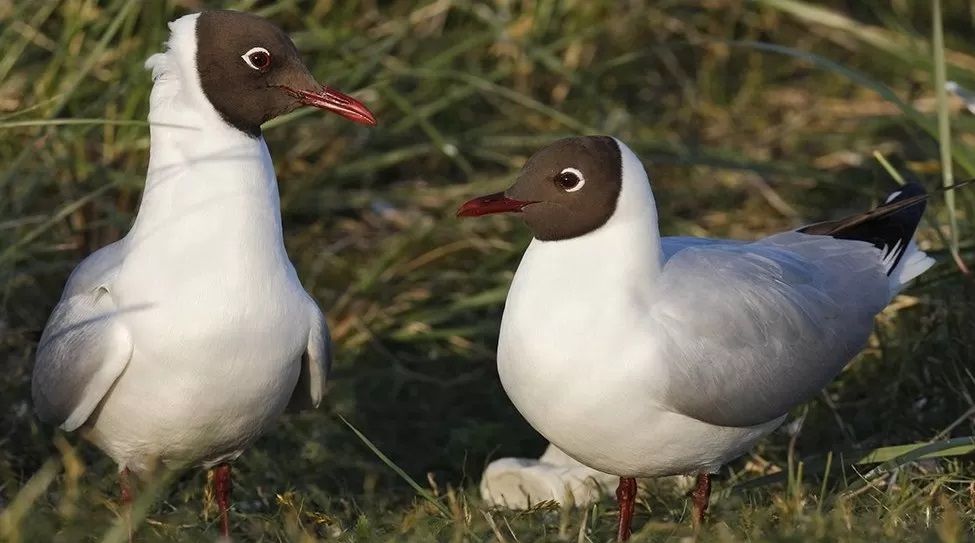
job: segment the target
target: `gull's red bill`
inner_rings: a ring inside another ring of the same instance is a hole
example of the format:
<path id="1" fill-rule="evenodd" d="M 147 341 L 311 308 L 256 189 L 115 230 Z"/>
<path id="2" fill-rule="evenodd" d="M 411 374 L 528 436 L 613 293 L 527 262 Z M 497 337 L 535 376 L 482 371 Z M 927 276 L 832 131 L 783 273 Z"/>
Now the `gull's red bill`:
<path id="1" fill-rule="evenodd" d="M 473 217 L 491 214 L 509 212 L 520 212 L 524 207 L 538 202 L 518 200 L 506 197 L 504 192 L 497 193 L 475 198 L 463 204 L 458 210 L 456 215 L 459 217 Z"/>
<path id="2" fill-rule="evenodd" d="M 378 123 L 373 114 L 364 104 L 348 95 L 337 90 L 325 87 L 316 92 L 294 88 L 282 85 L 281 88 L 306 105 L 329 111 L 357 123 L 374 126 Z"/>

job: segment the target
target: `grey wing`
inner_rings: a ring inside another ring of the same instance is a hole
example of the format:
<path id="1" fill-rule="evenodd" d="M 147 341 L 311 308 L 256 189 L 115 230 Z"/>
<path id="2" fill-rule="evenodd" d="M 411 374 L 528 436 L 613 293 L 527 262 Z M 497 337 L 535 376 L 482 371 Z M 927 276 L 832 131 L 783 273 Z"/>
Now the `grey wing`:
<path id="1" fill-rule="evenodd" d="M 93 254 L 72 273 L 61 300 L 55 308 L 45 328 L 38 346 L 32 377 L 32 397 L 37 414 L 43 421 L 57 424 L 67 431 L 73 431 L 85 422 L 126 367 L 132 352 L 132 338 L 119 320 L 117 307 L 110 293 L 110 284 L 116 269 L 120 252 L 117 242 Z"/>
<path id="2" fill-rule="evenodd" d="M 661 244 L 662 262 L 666 262 L 675 254 L 684 249 L 695 247 L 715 246 L 730 247 L 746 244 L 748 242 L 732 240 L 722 240 L 718 239 L 683 236 L 661 237 Z"/>
<path id="3" fill-rule="evenodd" d="M 873 316 L 887 304 L 889 292 L 880 251 L 868 243 L 788 232 L 751 244 L 711 242 L 678 250 L 665 264 L 659 279 L 660 297 L 650 312 L 661 338 L 660 353 L 667 369 L 664 404 L 675 411 L 712 424 L 741 427 L 757 425 L 782 416 L 793 407 L 811 398 L 841 371 L 845 365 L 862 347 L 872 330 Z"/>
<path id="4" fill-rule="evenodd" d="M 325 318 L 318 306 L 309 296 L 307 301 L 309 306 L 311 323 L 307 346 L 301 361 L 302 366 L 300 376 L 288 405 L 288 411 L 294 411 L 318 407 L 324 395 L 327 378 L 332 364 L 331 340 L 329 331 Z"/>

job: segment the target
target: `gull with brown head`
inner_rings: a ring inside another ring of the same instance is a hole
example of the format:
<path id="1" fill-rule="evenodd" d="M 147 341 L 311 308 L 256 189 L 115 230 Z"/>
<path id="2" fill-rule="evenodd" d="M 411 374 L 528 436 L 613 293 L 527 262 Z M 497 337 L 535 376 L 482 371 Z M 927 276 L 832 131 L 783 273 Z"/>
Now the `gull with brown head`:
<path id="1" fill-rule="evenodd" d="M 131 499 L 128 474 L 147 475 L 157 468 L 215 467 L 216 496 L 221 512 L 221 534 L 229 534 L 230 464 L 290 406 L 317 405 L 321 402 L 331 358 L 328 328 L 320 308 L 301 284 L 284 248 L 276 175 L 261 130 L 262 123 L 302 106 L 316 107 L 365 125 L 375 125 L 373 114 L 356 99 L 318 83 L 302 62 L 294 44 L 280 29 L 260 17 L 233 11 L 210 11 L 184 16 L 171 23 L 167 50 L 148 59 L 154 83 L 150 99 L 150 159 L 142 202 L 130 232 L 122 239 L 91 254 L 74 269 L 40 339 L 32 380 L 33 401 L 39 417 L 68 431 L 77 431 L 117 461 L 123 484 L 122 500 Z"/>
<path id="2" fill-rule="evenodd" d="M 696 473 L 695 522 L 701 522 L 708 505 L 711 474 L 744 452 L 783 422 L 789 410 L 816 395 L 860 351 L 872 330 L 874 317 L 904 285 L 934 263 L 912 241 L 924 208 L 924 190 L 912 183 L 892 195 L 882 207 L 847 218 L 783 232 L 750 243 L 732 240 L 660 236 L 655 201 L 645 169 L 631 149 L 613 137 L 595 136 L 561 139 L 530 157 L 513 185 L 506 191 L 470 200 L 457 211 L 461 217 L 507 212 L 519 215 L 534 235 L 513 278 L 504 309 L 497 354 L 499 375 L 507 395 L 530 424 L 559 449 L 588 467 L 621 477 L 617 495 L 620 502 L 619 539 L 629 538 L 637 478 Z"/>

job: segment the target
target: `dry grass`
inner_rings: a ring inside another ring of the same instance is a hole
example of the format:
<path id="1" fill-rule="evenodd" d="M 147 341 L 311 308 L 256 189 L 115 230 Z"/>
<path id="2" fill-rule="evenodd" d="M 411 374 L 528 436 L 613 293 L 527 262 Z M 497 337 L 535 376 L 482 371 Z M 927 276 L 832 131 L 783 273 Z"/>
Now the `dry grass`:
<path id="1" fill-rule="evenodd" d="M 614 505 L 609 499 L 584 512 L 547 507 L 524 513 L 488 510 L 475 491 L 480 471 L 491 457 L 539 454 L 544 443 L 509 405 L 495 378 L 493 355 L 502 303 L 527 234 L 514 220 L 458 221 L 452 215 L 457 204 L 472 195 L 501 188 L 529 154 L 548 141 L 573 133 L 612 133 L 632 145 L 652 171 L 664 233 L 748 238 L 869 206 L 894 185 L 873 154 L 878 151 L 934 188 L 942 181 L 930 5 L 902 0 L 889 3 L 702 0 L 694 2 L 445 1 L 342 2 L 294 0 L 221 2 L 268 16 L 291 32 L 315 74 L 341 89 L 359 89 L 382 123 L 371 130 L 305 111 L 272 123 L 265 132 L 279 175 L 288 248 L 305 285 L 327 309 L 339 352 L 326 408 L 287 419 L 240 460 L 234 530 L 240 540 L 445 541 L 606 541 L 612 536 Z M 37 424 L 28 405 L 32 350 L 68 273 L 85 254 L 124 234 L 136 208 L 146 165 L 148 77 L 141 62 L 165 40 L 165 22 L 200 6 L 198 2 L 0 0 L 0 362 L 0 541 L 94 541 L 118 537 L 113 465 L 78 439 Z M 928 460 L 901 455 L 878 471 L 851 453 L 822 461 L 828 451 L 848 451 L 973 435 L 975 289 L 948 255 L 948 240 L 957 235 L 960 259 L 973 262 L 973 195 L 960 193 L 951 208 L 936 200 L 920 238 L 941 263 L 881 317 L 868 350 L 818 399 L 795 414 L 806 416 L 798 434 L 775 433 L 751 455 L 727 467 L 705 541 L 957 541 L 973 539 L 974 489 L 971 461 L 936 450 Z M 160 488 L 139 533 L 142 541 L 211 541 L 217 531 L 199 473 L 189 473 Z M 637 540 L 679 540 L 690 532 L 680 486 L 649 481 L 640 503 Z M 975 89 L 975 56 L 970 50 L 974 13 L 964 2 L 944 2 L 945 77 Z M 975 176 L 975 119 L 952 97 L 939 110 L 952 125 L 955 178 Z M 405 472 L 428 488 L 439 506 L 423 500 L 342 423 L 342 414 Z"/>

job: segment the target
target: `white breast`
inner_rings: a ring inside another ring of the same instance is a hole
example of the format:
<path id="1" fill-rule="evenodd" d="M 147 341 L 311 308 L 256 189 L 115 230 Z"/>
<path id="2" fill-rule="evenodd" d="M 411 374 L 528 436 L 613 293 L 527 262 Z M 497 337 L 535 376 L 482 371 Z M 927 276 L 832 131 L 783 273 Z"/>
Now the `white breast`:
<path id="1" fill-rule="evenodd" d="M 533 242 L 515 276 L 503 316 L 498 351 L 498 371 L 505 390 L 520 413 L 543 436 L 575 459 L 600 471 L 623 476 L 651 477 L 714 469 L 745 451 L 756 441 L 781 423 L 781 418 L 753 428 L 726 428 L 714 426 L 673 412 L 654 402 L 666 382 L 667 363 L 658 358 L 652 329 L 642 316 L 641 298 L 621 288 L 606 288 L 601 296 L 592 296 L 595 286 L 582 278 L 598 276 L 595 271 L 605 260 L 597 257 L 568 269 L 537 248 L 541 242 Z M 557 266 L 562 272 L 552 275 L 553 266 Z"/>
<path id="2" fill-rule="evenodd" d="M 551 243 L 533 240 L 517 270 L 506 302 L 498 348 L 499 372 L 503 386 L 516 407 L 534 428 L 572 457 L 600 471 L 625 476 L 657 476 L 713 469 L 739 454 L 780 423 L 781 418 L 753 428 L 721 428 L 681 415 L 659 404 L 659 399 L 666 397 L 668 362 L 662 358 L 649 309 L 655 298 L 654 286 L 661 269 L 661 252 L 654 201 L 644 169 L 634 154 L 622 143 L 623 182 L 615 213 L 605 225 L 583 236 Z"/>
<path id="3" fill-rule="evenodd" d="M 150 104 L 151 140 L 149 168 L 140 209 L 130 233 L 111 250 L 112 270 L 102 288 L 117 310 L 112 322 L 125 330 L 132 343 L 132 354 L 127 366 L 87 422 L 86 435 L 123 466 L 139 472 L 158 462 L 171 465 L 208 464 L 235 457 L 273 422 L 285 408 L 297 383 L 312 321 L 309 298 L 301 286 L 283 245 L 277 183 L 264 139 L 251 137 L 225 123 L 203 94 L 196 65 L 196 14 L 172 22 L 168 50 L 149 59 L 154 81 Z"/>
<path id="4" fill-rule="evenodd" d="M 295 387 L 309 332 L 308 300 L 283 247 L 276 181 L 264 141 L 217 130 L 213 137 L 183 145 L 169 133 L 153 140 L 153 157 L 140 214 L 124 242 L 126 255 L 110 290 L 135 345 L 129 365 L 90 422 L 88 436 L 121 464 L 139 472 L 157 461 L 172 465 L 211 463 L 236 456 L 282 413 Z"/>

